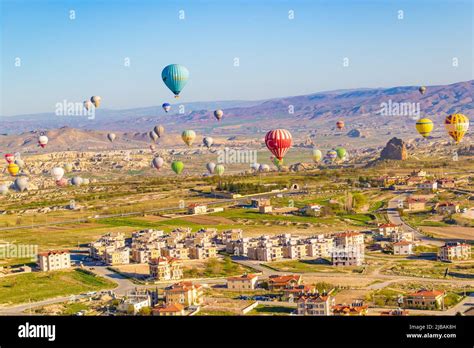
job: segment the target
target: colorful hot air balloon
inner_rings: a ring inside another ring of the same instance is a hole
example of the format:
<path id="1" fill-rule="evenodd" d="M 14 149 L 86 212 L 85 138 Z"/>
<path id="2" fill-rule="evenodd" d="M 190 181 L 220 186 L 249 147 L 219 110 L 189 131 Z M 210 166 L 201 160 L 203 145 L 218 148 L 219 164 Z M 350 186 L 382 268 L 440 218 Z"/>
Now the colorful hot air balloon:
<path id="1" fill-rule="evenodd" d="M 73 168 L 72 164 L 70 163 L 66 163 L 64 166 L 64 168 L 66 171 L 67 172 L 71 172 Z"/>
<path id="2" fill-rule="evenodd" d="M 91 101 L 89 100 L 87 100 L 83 102 L 84 109 L 85 108 L 88 112 L 92 107 L 93 105 Z"/>
<path id="3" fill-rule="evenodd" d="M 161 138 L 164 134 L 165 129 L 164 128 L 162 125 L 158 125 L 154 127 L 154 131 L 158 136 L 159 137 Z"/>
<path id="4" fill-rule="evenodd" d="M 173 161 L 171 165 L 172 170 L 177 174 L 180 175 L 184 168 L 184 166 L 183 162 L 179 161 Z"/>
<path id="5" fill-rule="evenodd" d="M 38 142 L 39 146 L 41 146 L 43 148 L 47 145 L 48 141 L 49 141 L 47 136 L 43 135 L 41 135 L 40 137 L 39 135 Z"/>
<path id="6" fill-rule="evenodd" d="M 110 142 L 113 142 L 115 140 L 116 136 L 117 135 L 113 133 L 109 133 L 108 132 L 107 137 Z"/>
<path id="7" fill-rule="evenodd" d="M 167 114 L 171 108 L 171 105 L 168 103 L 164 103 L 163 102 L 162 107 Z"/>
<path id="8" fill-rule="evenodd" d="M 430 119 L 426 118 L 421 118 L 423 119 L 419 119 L 416 123 L 416 129 L 420 135 L 424 137 L 425 138 L 429 136 L 432 131 L 434 127 L 434 125 L 432 121 Z"/>
<path id="9" fill-rule="evenodd" d="M 458 113 L 459 114 L 453 114 L 446 117 L 445 122 L 445 126 L 448 133 L 455 141 L 457 145 L 462 139 L 467 132 L 469 128 L 469 121 L 468 117 L 462 114 Z"/>
<path id="10" fill-rule="evenodd" d="M 156 148 L 155 145 L 151 144 L 150 145 L 149 147 L 152 152 L 154 152 Z"/>
<path id="11" fill-rule="evenodd" d="M 90 99 L 90 100 L 94 105 L 96 108 L 100 108 L 99 107 L 101 103 L 101 97 L 99 96 L 92 96 Z"/>
<path id="12" fill-rule="evenodd" d="M 156 142 L 157 138 L 158 140 L 158 136 L 154 131 L 150 131 L 149 134 L 149 136 L 153 142 Z"/>
<path id="13" fill-rule="evenodd" d="M 326 155 L 326 156 L 332 163 L 337 157 L 337 152 L 334 150 L 329 150 Z"/>
<path id="14" fill-rule="evenodd" d="M 88 185 L 90 182 L 91 181 L 87 178 L 83 178 L 83 183 L 84 185 Z"/>
<path id="15" fill-rule="evenodd" d="M 9 163 L 7 169 L 7 170 L 11 176 L 16 176 L 19 172 L 20 168 L 17 164 L 13 163 Z"/>
<path id="16" fill-rule="evenodd" d="M 56 181 L 56 185 L 60 187 L 64 187 L 67 186 L 68 182 L 66 178 L 62 177 L 64 178 L 62 178 Z"/>
<path id="17" fill-rule="evenodd" d="M 426 87 L 425 86 L 421 86 L 419 89 L 419 92 L 423 95 L 424 95 L 426 91 Z"/>
<path id="18" fill-rule="evenodd" d="M 51 174 L 55 181 L 58 181 L 63 178 L 65 172 L 63 168 L 59 167 L 55 167 L 51 170 Z"/>
<path id="19" fill-rule="evenodd" d="M 192 130 L 184 130 L 182 134 L 182 139 L 185 143 L 187 146 L 191 146 L 194 141 L 194 140 L 196 137 L 196 135 L 194 131 Z"/>
<path id="20" fill-rule="evenodd" d="M 283 165 L 283 159 L 279 160 L 279 159 L 275 157 L 271 157 L 272 162 L 275 166 L 279 168 L 279 167 Z"/>
<path id="21" fill-rule="evenodd" d="M 208 148 L 210 148 L 213 143 L 213 138 L 211 137 L 204 137 L 203 140 L 203 144 Z"/>
<path id="22" fill-rule="evenodd" d="M 152 161 L 152 166 L 158 170 L 162 167 L 164 163 L 164 159 L 161 157 L 155 157 Z"/>
<path id="23" fill-rule="evenodd" d="M 83 178 L 79 177 L 80 176 L 76 176 L 71 179 L 71 184 L 75 186 L 78 186 L 82 185 L 84 181 Z"/>
<path id="24" fill-rule="evenodd" d="M 312 154 L 313 161 L 317 163 L 320 162 L 323 156 L 321 151 L 318 149 L 313 149 Z"/>
<path id="25" fill-rule="evenodd" d="M 13 162 L 15 158 L 14 154 L 13 154 L 7 153 L 9 154 L 5 154 L 5 157 L 4 155 L 6 161 L 8 162 L 6 163 L 11 163 Z"/>
<path id="26" fill-rule="evenodd" d="M 347 153 L 346 149 L 342 147 L 338 147 L 336 150 L 337 157 L 342 160 L 343 159 L 346 157 Z"/>
<path id="27" fill-rule="evenodd" d="M 275 129 L 277 130 L 272 130 L 267 133 L 265 137 L 265 143 L 267 147 L 274 156 L 280 160 L 284 157 L 287 152 L 292 145 L 292 137 L 290 132 L 284 129 Z"/>
<path id="28" fill-rule="evenodd" d="M 18 177 L 20 178 L 15 179 L 14 184 L 13 186 L 15 190 L 21 192 L 25 191 L 28 187 L 28 182 L 27 178 L 23 177 Z"/>
<path id="29" fill-rule="evenodd" d="M 9 190 L 8 186 L 3 184 L 4 185 L 0 185 L 0 195 L 7 195 Z"/>
<path id="30" fill-rule="evenodd" d="M 336 127 L 340 130 L 342 130 L 344 127 L 345 126 L 344 121 L 340 120 L 339 119 L 336 123 Z"/>
<path id="31" fill-rule="evenodd" d="M 186 84 L 188 80 L 189 76 L 189 72 L 186 67 L 178 64 L 172 64 L 165 67 L 162 72 L 162 79 L 166 86 L 172 91 L 176 98 L 178 98 L 180 93 Z"/>
<path id="32" fill-rule="evenodd" d="M 223 112 L 221 109 L 217 109 L 219 110 L 215 110 L 214 112 L 214 116 L 219 122 L 222 118 L 224 113 Z"/>
<path id="33" fill-rule="evenodd" d="M 20 169 L 24 167 L 25 163 L 24 162 L 21 158 L 16 158 L 14 162 L 14 163 L 18 165 Z"/>
<path id="34" fill-rule="evenodd" d="M 212 174 L 213 174 L 215 169 L 216 165 L 214 162 L 210 162 L 206 164 L 206 167 L 209 173 Z"/>
<path id="35" fill-rule="evenodd" d="M 219 176 L 222 176 L 225 170 L 224 166 L 222 164 L 218 164 L 215 166 L 214 173 L 215 173 Z"/>

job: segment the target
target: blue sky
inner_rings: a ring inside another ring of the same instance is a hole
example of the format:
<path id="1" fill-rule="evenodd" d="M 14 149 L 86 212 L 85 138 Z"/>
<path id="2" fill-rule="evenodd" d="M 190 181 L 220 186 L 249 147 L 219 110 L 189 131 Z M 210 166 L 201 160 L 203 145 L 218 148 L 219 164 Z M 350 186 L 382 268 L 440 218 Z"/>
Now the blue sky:
<path id="1" fill-rule="evenodd" d="M 382 0 L 364 1 L 316 0 L 270 1 L 259 0 L 117 1 L 82 0 L 78 1 L 2 0 L 1 27 L 2 43 L 1 60 L 1 115 L 9 115 L 53 111 L 56 103 L 63 101 L 81 101 L 93 95 L 102 95 L 102 107 L 116 109 L 159 105 L 165 101 L 174 102 L 171 93 L 161 81 L 161 69 L 169 63 L 184 64 L 190 71 L 190 80 L 181 95 L 180 102 L 222 100 L 246 100 L 305 94 L 321 91 L 347 88 L 445 84 L 473 79 L 473 19 L 472 0 L 416 0 L 398 1 Z M 460 60 L 456 69 L 451 64 L 453 56 Z M 399 9 L 404 11 L 404 20 L 397 19 Z M 130 67 L 123 66 L 125 57 L 130 57 Z M 179 10 L 184 10 L 185 20 L 179 20 Z M 21 67 L 15 67 L 16 57 L 21 58 Z M 349 58 L 349 67 L 343 67 L 344 57 Z M 240 67 L 234 67 L 234 58 L 240 59 Z M 76 19 L 69 19 L 71 9 L 75 11 Z M 287 18 L 290 10 L 294 11 L 294 20 Z"/>

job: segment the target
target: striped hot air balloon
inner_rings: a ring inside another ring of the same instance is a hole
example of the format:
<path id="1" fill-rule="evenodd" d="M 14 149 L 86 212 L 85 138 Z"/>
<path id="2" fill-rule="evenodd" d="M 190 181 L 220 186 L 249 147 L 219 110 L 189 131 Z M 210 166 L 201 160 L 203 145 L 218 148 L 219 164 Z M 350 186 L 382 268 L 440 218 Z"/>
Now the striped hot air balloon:
<path id="1" fill-rule="evenodd" d="M 284 129 L 276 129 L 268 132 L 265 137 L 265 143 L 267 147 L 270 151 L 278 160 L 282 160 L 285 155 L 289 149 L 292 145 L 292 136 L 290 132 Z"/>
<path id="2" fill-rule="evenodd" d="M 178 98 L 180 93 L 186 84 L 188 80 L 189 76 L 189 72 L 187 68 L 181 65 L 177 64 L 172 64 L 165 67 L 162 72 L 162 79 L 166 86 L 172 91 L 176 98 Z"/>
<path id="3" fill-rule="evenodd" d="M 344 127 L 345 126 L 344 121 L 340 120 L 339 119 L 336 123 L 337 128 L 340 130 L 342 130 Z"/>
<path id="4" fill-rule="evenodd" d="M 192 130 L 186 130 L 182 132 L 182 139 L 187 146 L 191 146 L 194 141 L 196 137 L 196 133 Z"/>
<path id="5" fill-rule="evenodd" d="M 416 129 L 420 135 L 424 137 L 425 138 L 429 136 L 432 131 L 434 127 L 434 125 L 432 121 L 430 119 L 426 118 L 422 118 L 416 122 Z"/>
<path id="6" fill-rule="evenodd" d="M 466 115 L 460 114 L 453 114 L 446 117 L 445 122 L 445 126 L 448 133 L 455 141 L 457 145 L 462 139 L 467 132 L 469 128 L 469 120 Z"/>

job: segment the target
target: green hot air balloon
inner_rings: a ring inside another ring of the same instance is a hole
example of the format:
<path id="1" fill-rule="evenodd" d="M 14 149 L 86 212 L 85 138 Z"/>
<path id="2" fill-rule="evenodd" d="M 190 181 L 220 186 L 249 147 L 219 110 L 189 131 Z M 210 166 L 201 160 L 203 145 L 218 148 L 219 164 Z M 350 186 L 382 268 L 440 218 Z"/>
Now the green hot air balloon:
<path id="1" fill-rule="evenodd" d="M 189 76 L 189 72 L 187 68 L 181 65 L 177 64 L 172 64 L 165 67 L 162 72 L 162 79 L 166 86 L 172 91 L 176 98 L 178 98 L 180 93 L 186 84 L 188 80 Z"/>
<path id="2" fill-rule="evenodd" d="M 184 168 L 184 166 L 183 162 L 179 161 L 173 161 L 171 165 L 172 170 L 177 174 L 180 175 Z"/>
<path id="3" fill-rule="evenodd" d="M 217 164 L 214 169 L 214 173 L 218 175 L 218 176 L 222 176 L 225 170 L 224 166 L 221 164 Z"/>
<path id="4" fill-rule="evenodd" d="M 346 149 L 342 147 L 338 147 L 336 150 L 337 156 L 339 159 L 343 159 L 345 158 L 347 153 Z"/>

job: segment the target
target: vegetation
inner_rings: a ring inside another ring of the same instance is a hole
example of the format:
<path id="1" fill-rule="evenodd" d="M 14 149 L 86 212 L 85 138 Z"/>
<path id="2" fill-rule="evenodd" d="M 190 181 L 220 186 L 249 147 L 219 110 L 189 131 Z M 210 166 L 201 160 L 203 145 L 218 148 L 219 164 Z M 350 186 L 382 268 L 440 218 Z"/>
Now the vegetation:
<path id="1" fill-rule="evenodd" d="M 238 182 L 228 181 L 222 182 L 222 181 L 218 183 L 216 189 L 219 191 L 226 191 L 239 194 L 245 195 L 252 194 L 269 192 L 276 189 L 282 189 L 288 186 L 285 184 L 277 184 L 269 186 L 254 183 L 246 182 Z"/>
<path id="2" fill-rule="evenodd" d="M 251 273 L 253 269 L 248 268 L 233 262 L 229 256 L 225 256 L 223 262 L 216 258 L 212 258 L 206 261 L 204 268 L 193 267 L 189 269 L 184 269 L 183 274 L 183 278 L 203 278 L 224 277 L 238 275 L 245 273 Z"/>

